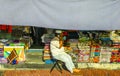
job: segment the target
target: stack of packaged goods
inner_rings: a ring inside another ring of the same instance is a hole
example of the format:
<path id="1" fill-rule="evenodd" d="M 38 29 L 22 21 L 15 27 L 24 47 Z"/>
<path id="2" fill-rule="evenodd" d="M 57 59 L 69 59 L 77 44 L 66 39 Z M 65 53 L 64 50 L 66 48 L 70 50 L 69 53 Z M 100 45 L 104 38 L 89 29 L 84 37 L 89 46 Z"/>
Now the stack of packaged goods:
<path id="1" fill-rule="evenodd" d="M 79 49 L 78 58 L 78 62 L 89 62 L 90 60 L 90 46 L 87 44 L 79 43 L 78 47 Z"/>
<path id="2" fill-rule="evenodd" d="M 100 58 L 100 62 L 103 63 L 109 63 L 110 62 L 111 54 L 111 49 L 112 51 L 111 47 L 101 47 Z"/>
<path id="3" fill-rule="evenodd" d="M 18 55 L 16 59 L 19 63 L 23 62 L 27 59 L 25 57 L 24 46 L 4 46 L 4 58 L 8 58 L 9 56 L 13 50 L 16 50 L 16 54 Z"/>
<path id="4" fill-rule="evenodd" d="M 119 63 L 120 61 L 120 42 L 113 42 L 113 44 L 111 54 L 110 62 L 113 63 Z"/>
<path id="5" fill-rule="evenodd" d="M 4 47 L 6 44 L 6 47 L 9 43 L 9 40 L 7 39 L 0 39 L 0 63 L 7 63 L 7 60 L 4 56 Z"/>
<path id="6" fill-rule="evenodd" d="M 3 57 L 3 46 L 5 45 L 0 45 L 0 58 Z"/>
<path id="7" fill-rule="evenodd" d="M 91 48 L 91 54 L 90 61 L 94 63 L 98 63 L 100 60 L 100 49 L 101 51 L 100 47 L 102 46 L 98 45 L 92 45 Z"/>
<path id="8" fill-rule="evenodd" d="M 7 59 L 5 58 L 4 57 L 4 50 L 3 52 L 4 48 L 4 45 L 0 45 L 0 63 L 7 63 Z"/>
<path id="9" fill-rule="evenodd" d="M 51 59 L 50 46 L 51 45 L 46 43 L 44 47 L 44 58 L 43 56 L 44 60 L 48 60 Z"/>
<path id="10" fill-rule="evenodd" d="M 48 43 L 46 43 L 44 47 L 44 49 L 43 60 L 44 60 L 46 64 L 50 64 L 54 62 L 54 59 L 53 61 L 52 56 L 50 50 L 50 44 Z"/>
<path id="11" fill-rule="evenodd" d="M 120 42 L 115 43 L 114 41 L 112 47 L 116 48 L 120 48 Z"/>
<path id="12" fill-rule="evenodd" d="M 120 61 L 120 49 L 115 47 L 113 47 L 111 54 L 110 62 L 113 63 L 119 63 Z"/>

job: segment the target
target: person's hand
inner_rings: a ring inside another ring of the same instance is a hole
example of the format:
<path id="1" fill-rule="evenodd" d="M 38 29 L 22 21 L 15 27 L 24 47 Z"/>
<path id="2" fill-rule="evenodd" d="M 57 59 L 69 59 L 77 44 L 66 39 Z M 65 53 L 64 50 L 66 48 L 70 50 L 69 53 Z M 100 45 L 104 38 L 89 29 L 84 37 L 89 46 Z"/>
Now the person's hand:
<path id="1" fill-rule="evenodd" d="M 66 53 L 67 52 L 71 52 L 72 50 L 72 48 L 70 47 L 64 47 Z"/>

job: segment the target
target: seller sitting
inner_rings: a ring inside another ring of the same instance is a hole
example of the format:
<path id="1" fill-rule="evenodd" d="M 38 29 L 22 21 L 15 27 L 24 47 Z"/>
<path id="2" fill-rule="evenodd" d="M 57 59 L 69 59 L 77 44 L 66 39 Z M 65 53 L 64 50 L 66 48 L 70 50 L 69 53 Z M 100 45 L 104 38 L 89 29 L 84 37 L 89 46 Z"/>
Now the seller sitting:
<path id="1" fill-rule="evenodd" d="M 66 53 L 64 48 L 62 38 L 62 34 L 59 34 L 63 31 L 57 30 L 56 29 L 55 37 L 51 40 L 50 44 L 50 48 L 52 55 L 54 58 L 63 62 L 64 62 L 66 67 L 71 73 L 76 72 L 76 73 L 80 72 L 80 70 L 75 68 L 75 64 L 74 66 L 72 59 L 70 55 Z"/>

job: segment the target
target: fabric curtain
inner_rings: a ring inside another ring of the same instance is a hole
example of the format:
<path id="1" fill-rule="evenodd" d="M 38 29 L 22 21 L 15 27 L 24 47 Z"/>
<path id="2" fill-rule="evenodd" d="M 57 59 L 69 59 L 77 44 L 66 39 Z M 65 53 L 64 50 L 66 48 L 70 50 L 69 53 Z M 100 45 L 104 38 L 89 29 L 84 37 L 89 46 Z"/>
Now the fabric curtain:
<path id="1" fill-rule="evenodd" d="M 120 0 L 11 0 L 0 0 L 0 24 L 17 25 L 32 26 L 45 27 L 49 28 L 66 29 L 85 30 L 113 30 L 120 29 Z"/>

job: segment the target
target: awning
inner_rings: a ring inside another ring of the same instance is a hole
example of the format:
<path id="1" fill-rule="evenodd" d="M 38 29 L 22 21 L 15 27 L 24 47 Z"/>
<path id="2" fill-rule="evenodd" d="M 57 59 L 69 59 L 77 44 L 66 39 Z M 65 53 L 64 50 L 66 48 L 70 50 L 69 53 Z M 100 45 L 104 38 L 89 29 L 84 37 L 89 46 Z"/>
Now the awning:
<path id="1" fill-rule="evenodd" d="M 63 29 L 67 29 L 84 30 L 109 30 L 120 29 L 120 0 L 11 0 L 0 0 L 0 24 L 20 25 L 28 26 L 34 26 L 52 28 Z"/>

